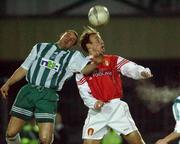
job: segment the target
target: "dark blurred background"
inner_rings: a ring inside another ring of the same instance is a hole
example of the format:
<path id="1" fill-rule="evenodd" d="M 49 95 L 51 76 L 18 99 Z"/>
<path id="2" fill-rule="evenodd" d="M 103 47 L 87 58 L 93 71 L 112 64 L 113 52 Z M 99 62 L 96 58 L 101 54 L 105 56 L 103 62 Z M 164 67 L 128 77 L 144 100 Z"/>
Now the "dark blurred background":
<path id="1" fill-rule="evenodd" d="M 69 29 L 74 29 L 81 33 L 84 25 L 89 25 L 87 15 L 90 8 L 95 5 L 105 5 L 109 10 L 111 17 L 109 23 L 102 27 L 95 28 L 100 31 L 105 43 L 106 53 L 119 55 L 151 69 L 154 77 L 148 80 L 136 81 L 122 76 L 124 89 L 124 99 L 129 105 L 131 113 L 139 129 L 147 144 L 152 144 L 158 139 L 173 131 L 175 124 L 171 108 L 173 101 L 180 93 L 180 39 L 180 0 L 1 0 L 0 3 L 0 87 L 21 64 L 35 44 L 39 42 L 55 42 L 62 31 Z M 60 97 L 59 106 L 59 113 L 61 114 L 65 132 L 67 144 L 78 144 L 82 143 L 81 136 L 82 127 L 87 113 L 87 109 L 81 100 L 73 77 L 66 82 L 61 92 L 59 92 Z M 0 143 L 5 143 L 4 137 L 9 117 L 8 113 L 19 89 L 27 81 L 23 80 L 14 85 L 10 90 L 10 94 L 7 100 L 0 99 Z"/>

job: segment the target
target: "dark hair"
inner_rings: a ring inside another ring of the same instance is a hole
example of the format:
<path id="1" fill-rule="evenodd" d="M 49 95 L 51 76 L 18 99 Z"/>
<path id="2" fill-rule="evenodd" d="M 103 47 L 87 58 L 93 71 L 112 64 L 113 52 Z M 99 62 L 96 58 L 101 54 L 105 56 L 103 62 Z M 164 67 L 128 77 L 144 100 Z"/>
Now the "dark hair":
<path id="1" fill-rule="evenodd" d="M 87 52 L 88 52 L 86 44 L 90 42 L 89 38 L 91 34 L 89 33 L 85 33 L 81 35 L 80 40 L 80 44 L 84 51 Z"/>
<path id="2" fill-rule="evenodd" d="M 88 52 L 87 45 L 86 47 L 87 43 L 90 43 L 90 36 L 94 34 L 100 34 L 96 31 L 97 30 L 89 26 L 85 26 L 87 27 L 84 27 L 84 31 L 82 33 L 80 37 L 80 44 L 84 51 L 87 52 Z"/>

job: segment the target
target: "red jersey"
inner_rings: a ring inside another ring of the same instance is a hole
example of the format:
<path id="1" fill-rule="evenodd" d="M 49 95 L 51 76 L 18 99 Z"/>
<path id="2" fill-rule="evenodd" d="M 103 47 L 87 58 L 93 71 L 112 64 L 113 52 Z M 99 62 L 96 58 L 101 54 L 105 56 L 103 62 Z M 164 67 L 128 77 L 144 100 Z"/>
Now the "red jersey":
<path id="1" fill-rule="evenodd" d="M 120 74 L 118 70 L 117 69 L 117 64 L 118 56 L 110 55 L 105 55 L 104 58 L 104 62 L 98 66 L 97 70 L 91 74 L 86 76 L 84 76 L 90 88 L 91 92 L 91 93 L 95 98 L 104 102 L 107 102 L 112 99 L 117 98 L 121 98 L 123 94 L 122 89 L 122 84 Z"/>
<path id="2" fill-rule="evenodd" d="M 76 75 L 76 80 L 80 95 L 84 102 L 84 104 L 90 108 L 94 108 L 94 105 L 98 99 L 102 101 L 105 102 L 111 101 L 109 100 L 117 98 L 122 98 L 123 94 L 122 85 L 120 74 L 121 72 L 121 74 L 130 78 L 137 79 L 142 79 L 143 77 L 141 74 L 142 71 L 150 74 L 151 73 L 149 68 L 145 68 L 141 66 L 122 57 L 113 55 L 104 55 L 104 62 L 98 66 L 97 70 L 93 73 L 89 75 L 77 74 Z"/>

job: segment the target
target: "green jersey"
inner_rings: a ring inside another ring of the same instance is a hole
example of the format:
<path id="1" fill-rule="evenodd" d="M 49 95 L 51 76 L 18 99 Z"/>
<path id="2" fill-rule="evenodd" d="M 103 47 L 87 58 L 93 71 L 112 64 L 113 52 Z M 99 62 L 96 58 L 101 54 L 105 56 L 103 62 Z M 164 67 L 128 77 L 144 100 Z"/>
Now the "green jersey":
<path id="1" fill-rule="evenodd" d="M 66 79 L 67 79 L 73 75 L 73 73 L 77 72 L 81 72 L 81 71 L 89 61 L 89 59 L 85 58 L 79 51 L 75 51 L 64 49 L 59 48 L 56 44 L 52 43 L 37 43 L 33 48 L 31 52 L 24 62 L 21 66 L 22 67 L 27 70 L 28 70 L 28 72 L 26 76 L 26 80 L 30 83 L 37 86 L 41 86 L 43 87 L 50 88 L 58 90 L 61 90 L 62 87 Z"/>

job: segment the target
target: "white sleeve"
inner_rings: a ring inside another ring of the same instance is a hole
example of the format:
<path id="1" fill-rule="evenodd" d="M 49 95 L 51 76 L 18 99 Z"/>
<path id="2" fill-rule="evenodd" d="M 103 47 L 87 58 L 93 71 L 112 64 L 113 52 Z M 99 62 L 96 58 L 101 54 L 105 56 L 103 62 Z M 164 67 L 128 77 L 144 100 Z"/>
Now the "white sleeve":
<path id="1" fill-rule="evenodd" d="M 78 51 L 76 51 L 73 55 L 69 63 L 69 68 L 73 73 L 76 72 L 81 72 L 81 71 L 87 64 L 90 60 L 89 58 L 84 56 L 83 54 Z"/>
<path id="2" fill-rule="evenodd" d="M 179 118 L 180 112 L 180 96 L 178 96 L 175 101 L 172 108 L 173 108 L 173 113 L 176 123 L 174 130 L 175 132 L 180 133 L 180 116 Z"/>
<path id="3" fill-rule="evenodd" d="M 91 91 L 85 78 L 82 74 L 76 74 L 76 80 L 77 86 L 79 90 L 79 93 L 84 103 L 88 108 L 93 109 L 94 109 L 94 106 L 97 100 L 98 99 L 94 98 L 91 94 Z"/>
<path id="4" fill-rule="evenodd" d="M 149 68 L 144 68 L 144 67 L 133 62 L 128 60 L 121 57 L 118 57 L 117 66 L 118 72 L 119 70 L 122 74 L 122 75 L 135 79 L 142 79 L 143 77 L 142 75 L 141 77 L 141 72 L 144 72 L 142 71 L 146 72 L 151 73 Z"/>
<path id="5" fill-rule="evenodd" d="M 33 62 L 36 58 L 37 54 L 37 45 L 35 45 L 32 49 L 30 53 L 23 63 L 22 62 L 21 67 L 27 70 L 29 69 Z"/>
<path id="6" fill-rule="evenodd" d="M 176 121 L 176 124 L 174 130 L 175 132 L 180 133 L 180 121 Z"/>

